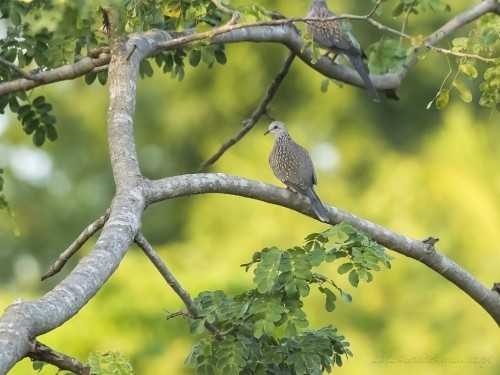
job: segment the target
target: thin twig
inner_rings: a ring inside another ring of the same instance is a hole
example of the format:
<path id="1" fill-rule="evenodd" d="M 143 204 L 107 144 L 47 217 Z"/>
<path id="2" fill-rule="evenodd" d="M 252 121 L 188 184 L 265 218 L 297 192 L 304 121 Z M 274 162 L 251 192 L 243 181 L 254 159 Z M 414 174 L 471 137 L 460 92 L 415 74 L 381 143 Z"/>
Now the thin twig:
<path id="1" fill-rule="evenodd" d="M 135 239 L 136 244 L 140 247 L 156 268 L 168 284 L 180 298 L 186 307 L 190 317 L 194 319 L 197 319 L 199 315 L 198 309 L 191 298 L 189 294 L 179 283 L 165 264 L 142 234 L 143 233 L 138 233 Z M 217 339 L 221 339 L 220 331 L 213 325 L 207 322 L 204 323 L 206 329 L 214 335 Z"/>
<path id="2" fill-rule="evenodd" d="M 224 6 L 222 4 L 219 0 L 211 0 L 211 2 L 215 5 L 217 9 L 226 14 L 231 15 L 235 12 L 235 11 Z"/>
<path id="3" fill-rule="evenodd" d="M 186 312 L 182 311 L 183 310 L 172 313 L 168 313 L 166 316 L 167 321 L 168 320 L 179 316 L 190 316 L 185 313 Z"/>
<path id="4" fill-rule="evenodd" d="M 35 361 L 42 361 L 55 366 L 61 370 L 66 370 L 78 375 L 90 375 L 90 367 L 83 364 L 75 359 L 55 350 L 40 342 L 34 339 L 29 341 L 30 350 L 26 357 L 28 357 Z"/>
<path id="5" fill-rule="evenodd" d="M 500 294 L 500 283 L 496 282 L 493 284 L 492 291 L 493 291 L 497 293 L 498 294 Z"/>
<path id="6" fill-rule="evenodd" d="M 374 7 L 366 16 L 366 18 L 371 18 L 372 16 L 376 11 L 379 7 L 382 1 L 383 0 L 378 0 Z"/>
<path id="7" fill-rule="evenodd" d="M 137 45 L 135 44 L 133 44 L 133 46 L 131 50 L 127 56 L 126 59 L 126 61 L 129 61 L 132 55 L 137 48 Z"/>
<path id="8" fill-rule="evenodd" d="M 36 82 L 22 78 L 13 81 L 0 83 L 0 96 L 16 91 L 32 89 L 38 86 L 75 78 L 91 72 L 94 68 L 108 64 L 110 59 L 109 46 L 95 52 L 91 59 L 87 59 L 68 65 L 44 71 L 37 74 L 41 81 Z M 263 26 L 270 26 L 283 25 L 306 20 L 314 20 L 310 18 L 292 18 L 290 19 L 275 19 L 271 21 L 264 22 L 227 25 L 202 33 L 186 35 L 179 37 L 155 44 L 154 52 L 146 57 L 151 57 L 162 51 L 178 48 L 190 42 L 210 38 L 239 29 Z M 500 15 L 500 3 L 492 0 L 485 0 L 456 16 L 439 29 L 446 30 L 446 35 L 450 35 L 454 31 L 487 13 L 494 13 Z M 364 16 L 343 15 L 329 18 L 319 18 L 315 20 L 349 19 L 366 21 L 382 30 L 409 39 L 409 36 Z M 434 37 L 436 33 L 426 38 L 426 47 L 431 48 L 438 43 L 443 37 Z M 405 72 L 399 73 L 399 80 L 403 79 L 407 72 L 417 63 L 418 59 L 416 58 L 405 66 Z M 466 55 L 466 57 L 476 58 L 478 55 Z"/>
<path id="9" fill-rule="evenodd" d="M 49 269 L 41 278 L 42 281 L 58 273 L 63 268 L 66 263 L 96 232 L 102 228 L 108 219 L 110 214 L 110 210 L 108 209 L 103 216 L 99 218 L 83 230 L 83 231 L 71 245 L 62 253 L 60 255 L 56 261 Z"/>
<path id="10" fill-rule="evenodd" d="M 20 68 L 16 65 L 8 61 L 1 57 L 0 58 L 0 63 L 10 68 L 21 75 L 23 78 L 34 81 L 39 81 L 42 80 L 38 77 L 29 73 L 27 73 Z"/>
<path id="11" fill-rule="evenodd" d="M 437 47 L 427 41 L 431 37 L 427 37 L 424 41 L 426 48 L 438 52 L 449 55 L 460 57 L 467 57 L 479 60 L 486 62 L 492 62 L 496 60 L 496 58 L 487 58 L 476 54 L 472 54 L 455 51 L 448 49 Z M 412 36 L 396 30 L 386 26 L 370 18 L 369 17 L 366 21 L 381 30 L 389 32 L 394 34 L 400 37 L 411 41 Z"/>
<path id="12" fill-rule="evenodd" d="M 215 5 L 217 9 L 226 14 L 231 16 L 230 20 L 224 25 L 235 25 L 240 17 L 240 13 L 236 11 L 223 6 L 219 0 L 211 0 L 211 2 Z"/>
<path id="13" fill-rule="evenodd" d="M 255 125 L 259 120 L 261 116 L 268 113 L 268 107 L 270 102 L 273 98 L 286 75 L 296 55 L 292 52 L 289 53 L 279 73 L 277 74 L 268 88 L 266 94 L 255 111 L 252 114 L 250 118 L 243 121 L 243 129 L 233 137 L 226 141 L 215 154 L 200 165 L 200 171 L 210 165 L 214 164 L 226 151 L 244 137 Z"/>

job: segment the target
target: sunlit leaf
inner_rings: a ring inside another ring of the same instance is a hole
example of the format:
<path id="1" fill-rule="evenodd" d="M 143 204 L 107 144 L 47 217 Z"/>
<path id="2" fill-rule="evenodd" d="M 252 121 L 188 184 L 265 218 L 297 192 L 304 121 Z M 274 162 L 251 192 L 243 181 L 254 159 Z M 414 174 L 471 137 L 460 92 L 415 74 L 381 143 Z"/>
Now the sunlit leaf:
<path id="1" fill-rule="evenodd" d="M 457 79 L 453 81 L 452 85 L 459 91 L 460 97 L 463 101 L 468 103 L 472 101 L 472 94 L 469 88 L 461 81 Z"/>
<path id="2" fill-rule="evenodd" d="M 436 100 L 436 106 L 438 109 L 442 109 L 445 108 L 449 101 L 449 90 L 447 89 L 441 89 L 438 94 Z"/>
<path id="3" fill-rule="evenodd" d="M 460 71 L 470 77 L 475 78 L 477 77 L 478 73 L 475 67 L 472 65 L 468 63 L 463 63 L 465 64 L 460 64 L 459 67 Z"/>

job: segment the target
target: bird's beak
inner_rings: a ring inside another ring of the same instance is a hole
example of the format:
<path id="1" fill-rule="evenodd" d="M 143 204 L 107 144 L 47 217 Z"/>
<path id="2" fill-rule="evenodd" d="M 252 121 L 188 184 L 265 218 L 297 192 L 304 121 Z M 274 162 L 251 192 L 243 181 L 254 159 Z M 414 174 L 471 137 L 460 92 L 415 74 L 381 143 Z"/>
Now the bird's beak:
<path id="1" fill-rule="evenodd" d="M 272 131 L 268 129 L 264 134 L 265 135 L 269 134 L 269 133 Z"/>

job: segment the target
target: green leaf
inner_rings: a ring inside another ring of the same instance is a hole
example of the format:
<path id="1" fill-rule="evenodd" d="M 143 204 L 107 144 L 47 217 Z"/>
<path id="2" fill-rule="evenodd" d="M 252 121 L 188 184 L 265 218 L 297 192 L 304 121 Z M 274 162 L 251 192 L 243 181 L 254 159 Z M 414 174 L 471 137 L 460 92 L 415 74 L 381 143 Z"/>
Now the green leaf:
<path id="1" fill-rule="evenodd" d="M 202 319 L 196 319 L 194 320 L 193 320 L 189 327 L 189 330 L 191 334 L 201 334 L 203 333 L 205 328 L 204 325 L 204 320 Z"/>
<path id="2" fill-rule="evenodd" d="M 311 62 L 312 64 L 316 64 L 321 56 L 320 50 L 318 45 L 317 43 L 313 43 L 312 46 L 312 51 Z"/>
<path id="3" fill-rule="evenodd" d="M 321 92 L 327 92 L 328 90 L 329 85 L 330 81 L 330 79 L 326 79 L 322 81 L 321 84 L 320 88 Z"/>
<path id="4" fill-rule="evenodd" d="M 99 83 L 104 86 L 106 84 L 108 75 L 107 72 L 108 71 L 102 71 L 98 73 L 97 74 L 97 78 Z"/>
<path id="5" fill-rule="evenodd" d="M 323 293 L 325 294 L 326 298 L 325 305 L 325 309 L 329 312 L 330 312 L 334 311 L 335 307 L 335 303 L 336 297 L 334 293 L 328 288 L 324 287 L 320 287 L 319 290 Z"/>
<path id="6" fill-rule="evenodd" d="M 404 5 L 406 5 L 402 2 L 401 2 L 395 7 L 397 8 L 393 9 L 392 14 L 393 17 L 397 17 L 402 14 L 404 10 Z"/>
<path id="7" fill-rule="evenodd" d="M 459 91 L 461 99 L 465 102 L 469 104 L 472 100 L 472 94 L 468 87 L 461 81 L 457 79 L 453 81 L 452 85 Z"/>
<path id="8" fill-rule="evenodd" d="M 40 121 L 45 124 L 55 124 L 56 122 L 56 117 L 51 114 L 47 113 L 42 113 L 40 117 Z"/>
<path id="9" fill-rule="evenodd" d="M 58 136 L 57 132 L 55 128 L 52 124 L 44 124 L 44 126 L 47 137 L 50 141 L 54 141 L 56 140 Z"/>
<path id="10" fill-rule="evenodd" d="M 154 73 L 151 64 L 146 60 L 142 60 L 140 64 L 139 71 L 141 78 L 148 77 L 152 77 Z"/>
<path id="11" fill-rule="evenodd" d="M 461 72 L 472 78 L 476 78 L 478 75 L 478 73 L 475 67 L 472 65 L 468 63 L 463 63 L 465 64 L 460 64 L 459 68 Z"/>
<path id="12" fill-rule="evenodd" d="M 13 9 L 12 9 L 9 15 L 9 19 L 12 23 L 15 26 L 19 26 L 21 23 L 21 16 L 18 12 Z"/>
<path id="13" fill-rule="evenodd" d="M 10 110 L 15 113 L 17 113 L 20 107 L 19 103 L 18 102 L 16 97 L 11 95 L 10 97 L 9 95 L 9 102 L 8 100 Z"/>
<path id="14" fill-rule="evenodd" d="M 344 274 L 351 270 L 353 268 L 353 264 L 351 263 L 345 263 L 338 267 L 337 272 L 340 274 Z"/>
<path id="15" fill-rule="evenodd" d="M 266 249 L 261 252 L 262 260 L 257 266 L 254 272 L 255 276 L 254 281 L 257 285 L 257 290 L 262 293 L 270 292 L 276 283 L 278 278 L 281 260 L 284 252 L 274 248 L 270 249 Z"/>
<path id="16" fill-rule="evenodd" d="M 315 244 L 313 248 L 309 254 L 309 261 L 312 267 L 313 266 L 319 266 L 325 259 L 325 249 L 318 244 Z"/>
<path id="17" fill-rule="evenodd" d="M 357 271 L 353 269 L 354 270 L 351 270 L 348 277 L 349 281 L 350 284 L 354 287 L 358 287 L 359 281 L 359 277 Z"/>
<path id="18" fill-rule="evenodd" d="M 40 123 L 39 119 L 32 119 L 24 123 L 23 129 L 25 133 L 29 135 L 39 128 L 40 124 Z"/>
<path id="19" fill-rule="evenodd" d="M 97 78 L 97 74 L 95 73 L 89 73 L 85 75 L 85 81 L 87 85 L 91 85 L 95 80 Z"/>
<path id="20" fill-rule="evenodd" d="M 43 127 L 42 127 L 38 127 L 34 133 L 33 136 L 33 142 L 35 146 L 39 147 L 43 145 L 45 141 L 45 135 L 46 137 L 45 130 Z"/>
<path id="21" fill-rule="evenodd" d="M 189 61 L 190 65 L 194 67 L 198 66 L 199 63 L 201 59 L 201 53 L 199 49 L 195 49 L 189 52 Z"/>
<path id="22" fill-rule="evenodd" d="M 31 105 L 27 104 L 20 107 L 19 108 L 17 112 L 18 114 L 18 119 L 22 119 L 23 118 L 30 112 L 34 115 L 35 114 L 33 110 L 32 109 Z"/>
<path id="23" fill-rule="evenodd" d="M 363 280 L 367 282 L 369 281 L 369 278 L 367 268 L 363 267 L 358 270 L 358 275 L 360 280 Z"/>
<path id="24" fill-rule="evenodd" d="M 32 365 L 33 370 L 38 371 L 42 370 L 45 364 L 45 362 L 41 361 L 34 361 L 33 360 Z"/>
<path id="25" fill-rule="evenodd" d="M 45 98 L 44 96 L 40 96 L 36 98 L 35 98 L 32 103 L 33 106 L 38 107 L 44 104 L 45 102 Z"/>
<path id="26" fill-rule="evenodd" d="M 205 64 L 210 68 L 213 66 L 215 59 L 213 50 L 210 48 L 203 48 L 201 52 L 202 58 Z"/>
<path id="27" fill-rule="evenodd" d="M 445 108 L 449 101 L 449 90 L 447 89 L 441 89 L 438 94 L 436 100 L 436 106 L 438 109 L 442 109 Z"/>
<path id="28" fill-rule="evenodd" d="M 460 37 L 452 39 L 452 43 L 453 45 L 452 50 L 456 51 L 460 51 L 467 50 L 469 42 L 469 38 L 467 37 Z"/>
<path id="29" fill-rule="evenodd" d="M 226 64 L 227 60 L 227 59 L 226 55 L 224 51 L 220 49 L 218 49 L 214 51 L 214 55 L 217 62 L 222 65 Z"/>

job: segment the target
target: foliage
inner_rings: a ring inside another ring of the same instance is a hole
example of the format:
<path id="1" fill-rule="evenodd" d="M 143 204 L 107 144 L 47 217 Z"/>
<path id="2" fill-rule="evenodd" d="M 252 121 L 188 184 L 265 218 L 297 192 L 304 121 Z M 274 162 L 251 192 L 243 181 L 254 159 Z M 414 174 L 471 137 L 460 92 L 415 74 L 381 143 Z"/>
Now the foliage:
<path id="1" fill-rule="evenodd" d="M 382 247 L 348 224 L 343 222 L 321 233 L 312 234 L 307 237 L 304 246 L 283 250 L 273 247 L 255 253 L 251 262 L 242 265 L 247 271 L 255 265 L 253 282 L 256 287 L 233 297 L 222 291 L 203 292 L 194 300 L 199 309 L 199 316 L 189 322 L 190 333 L 201 334 L 209 324 L 218 328 L 218 335 L 203 338 L 194 348 L 185 362 L 196 368 L 197 374 L 213 374 L 217 369 L 229 374 L 320 374 L 342 364 L 342 356 L 353 356 L 344 337 L 338 333 L 336 328 L 329 326 L 315 330 L 307 329 L 309 321 L 304 309 L 304 298 L 308 296 L 313 285 L 325 296 L 325 310 L 334 311 L 338 293 L 346 303 L 352 300 L 351 296 L 338 286 L 335 281 L 315 270 L 322 265 L 336 261 L 340 264 L 337 271 L 340 275 L 348 274 L 349 283 L 356 288 L 361 280 L 369 282 L 373 279 L 372 271 L 380 271 L 382 265 L 389 268 L 391 258 Z"/>
<path id="2" fill-rule="evenodd" d="M 462 36 L 454 38 L 451 42 L 451 51 L 465 54 L 456 58 L 456 64 L 454 68 L 449 60 L 450 70 L 434 99 L 429 103 L 427 109 L 434 101 L 438 109 L 443 109 L 448 105 L 452 88 L 458 92 L 460 99 L 467 103 L 473 101 L 473 93 L 463 79 L 472 80 L 478 78 L 478 71 L 476 66 L 480 66 L 482 61 L 487 61 L 486 67 L 483 66 L 484 71 L 483 75 L 484 81 L 479 84 L 479 90 L 483 93 L 478 101 L 481 106 L 500 110 L 500 59 L 495 54 L 495 47 L 500 37 L 500 18 L 493 14 L 488 14 L 479 18 L 467 37 Z M 441 0 L 407 0 L 400 2 L 393 12 L 393 16 L 410 15 L 418 15 L 420 10 L 449 11 L 451 7 Z M 410 56 L 414 53 L 418 53 L 418 58 L 423 59 L 427 50 L 423 36 L 412 37 L 412 45 L 405 55 Z M 445 85 L 449 77 L 452 77 L 450 84 Z M 400 56 L 396 49 L 394 56 Z M 377 68 L 377 64 L 372 64 Z"/>
<path id="3" fill-rule="evenodd" d="M 91 370 L 91 374 L 100 375 L 127 375 L 132 374 L 132 367 L 127 358 L 123 357 L 120 353 L 116 352 L 109 352 L 105 353 L 90 353 L 88 360 L 89 365 Z"/>
<path id="4" fill-rule="evenodd" d="M 118 352 L 108 352 L 104 353 L 90 353 L 88 359 L 91 375 L 130 375 L 134 372 L 128 359 L 124 357 Z M 32 366 L 33 370 L 40 372 L 45 367 L 46 363 L 42 361 L 33 361 Z M 71 375 L 74 373 L 67 371 L 59 371 L 58 374 Z"/>
<path id="5" fill-rule="evenodd" d="M 7 81 L 21 77 L 23 68 L 32 68 L 30 75 L 71 63 L 86 55 L 90 55 L 99 48 L 107 48 L 106 32 L 107 25 L 105 13 L 98 0 L 86 3 L 58 5 L 51 1 L 33 1 L 7 0 L 0 5 L 0 16 L 10 19 L 7 36 L 0 51 L 0 57 L 10 64 L 16 64 L 16 69 L 0 63 L 0 80 Z M 113 1 L 109 4 L 119 10 L 118 28 L 121 33 L 142 32 L 153 28 L 172 31 L 179 31 L 194 28 L 198 31 L 205 31 L 218 26 L 229 19 L 229 14 L 223 11 L 210 0 L 178 0 L 145 2 L 133 0 L 123 2 Z M 1 97 L 0 102 L 0 114 L 9 105 L 10 110 L 17 115 L 22 124 L 25 133 L 32 136 L 35 146 L 41 146 L 47 138 L 52 141 L 58 137 L 54 125 L 56 121 L 49 103 L 43 102 L 42 109 L 35 105 L 37 98 L 32 103 L 24 90 Z M 416 34 L 412 39 L 409 46 L 404 46 L 400 40 L 385 36 L 367 49 L 370 69 L 377 74 L 396 72 L 404 68 L 404 64 L 416 53 L 421 58 L 425 57 L 426 49 L 424 37 Z M 207 40 L 179 49 L 158 53 L 154 58 L 157 65 L 180 81 L 185 77 L 185 57 L 194 68 L 202 61 L 210 68 L 215 62 L 226 64 L 226 58 L 223 45 L 211 46 Z M 453 40 L 453 50 L 491 56 L 494 52 L 494 46 L 498 39 L 500 24 L 498 17 L 488 15 L 479 20 L 475 29 L 471 30 L 468 37 L 460 37 Z M 474 66 L 475 60 L 467 56 L 458 60 L 456 72 L 449 86 L 444 88 L 445 80 L 434 100 L 438 108 L 443 108 L 448 104 L 450 89 L 455 88 L 464 102 L 471 102 L 473 98 L 470 88 L 458 75 L 472 79 L 477 78 L 477 70 Z M 486 67 L 483 75 L 484 81 L 478 86 L 482 93 L 479 104 L 493 109 L 500 104 L 500 69 L 497 62 Z M 393 17 L 404 16 L 403 33 L 411 15 L 416 16 L 425 11 L 450 11 L 449 5 L 441 0 L 405 0 L 399 2 L 392 12 Z M 261 5 L 253 3 L 238 8 L 246 21 L 270 19 L 268 13 Z M 91 84 L 97 79 L 103 85 L 107 80 L 107 71 L 88 73 L 85 78 L 86 84 Z M 320 55 L 319 48 L 306 33 L 303 50 L 313 47 L 312 62 L 316 62 Z M 140 67 L 140 77 L 152 77 L 153 70 L 149 61 L 142 61 Z M 320 88 L 324 93 L 328 88 L 329 80 L 324 80 Z M 42 15 L 51 22 L 37 22 Z M 230 1 L 223 1 L 224 5 L 230 6 Z"/>
<path id="6" fill-rule="evenodd" d="M 417 15 L 421 12 L 430 11 L 451 11 L 451 6 L 444 1 L 440 0 L 400 0 L 392 12 L 392 17 L 399 17 L 397 16 L 412 14 Z"/>

